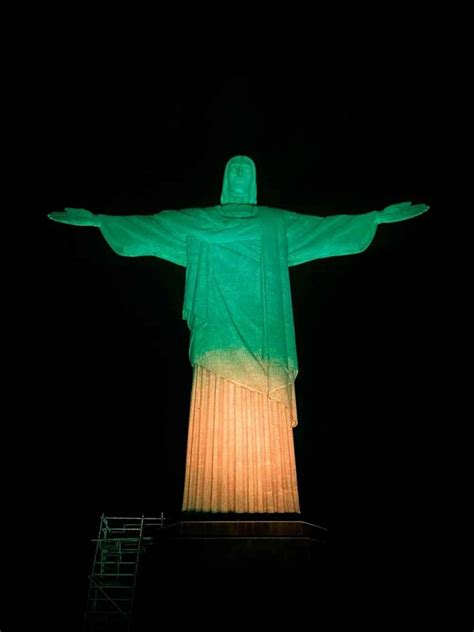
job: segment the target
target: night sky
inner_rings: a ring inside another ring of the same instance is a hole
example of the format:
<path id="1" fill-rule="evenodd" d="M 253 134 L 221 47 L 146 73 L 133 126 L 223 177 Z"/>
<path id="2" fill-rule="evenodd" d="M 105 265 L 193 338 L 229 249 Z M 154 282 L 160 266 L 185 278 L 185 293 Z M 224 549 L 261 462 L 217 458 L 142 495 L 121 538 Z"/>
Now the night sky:
<path id="1" fill-rule="evenodd" d="M 81 76 L 79 59 L 73 77 L 55 84 L 37 123 L 35 142 L 39 202 L 34 211 L 42 246 L 42 268 L 32 293 L 40 327 L 32 336 L 35 361 L 30 369 L 41 378 L 37 403 L 46 414 L 33 432 L 32 451 L 39 475 L 33 483 L 34 512 L 60 531 L 65 526 L 74 546 L 74 566 L 68 572 L 78 584 L 73 599 L 86 591 L 91 537 L 95 537 L 101 511 L 115 515 L 160 515 L 179 520 L 184 476 L 188 415 L 192 373 L 188 358 L 188 328 L 181 315 L 186 270 L 160 259 L 118 257 L 95 229 L 62 225 L 48 220 L 46 212 L 76 206 L 98 213 L 124 215 L 218 204 L 225 162 L 235 154 L 248 154 L 256 162 L 259 204 L 317 215 L 365 212 L 406 200 L 431 204 L 431 212 L 407 222 L 380 226 L 373 243 L 363 254 L 315 261 L 290 269 L 300 374 L 296 382 L 299 424 L 294 433 L 302 517 L 337 532 L 363 534 L 370 541 L 391 537 L 397 524 L 413 529 L 423 510 L 428 472 L 423 470 L 423 457 L 431 422 L 425 406 L 431 395 L 427 377 L 434 355 L 428 325 L 433 307 L 434 218 L 439 211 L 435 197 L 435 140 L 422 75 L 413 72 L 409 79 L 396 71 L 364 80 L 356 71 L 307 79 L 306 73 L 260 66 L 250 73 L 243 70 L 207 71 L 199 65 L 184 72 L 161 69 L 153 76 L 144 69 L 125 72 L 98 67 L 93 76 Z"/>

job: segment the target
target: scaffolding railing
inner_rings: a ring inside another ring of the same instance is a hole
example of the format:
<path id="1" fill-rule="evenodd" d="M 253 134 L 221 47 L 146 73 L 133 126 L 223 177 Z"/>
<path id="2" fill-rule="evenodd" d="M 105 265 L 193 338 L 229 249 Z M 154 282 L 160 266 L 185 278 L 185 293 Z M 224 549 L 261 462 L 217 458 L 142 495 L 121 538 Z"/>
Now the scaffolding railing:
<path id="1" fill-rule="evenodd" d="M 95 543 L 94 554 L 91 573 L 89 577 L 89 587 L 84 620 L 84 629 L 89 631 L 107 629 L 107 625 L 113 622 L 115 629 L 130 630 L 139 565 L 142 554 L 154 540 L 153 533 L 165 526 L 165 519 L 162 511 L 160 518 L 142 516 L 136 517 L 111 516 L 101 515 L 98 536 L 91 541 Z"/>

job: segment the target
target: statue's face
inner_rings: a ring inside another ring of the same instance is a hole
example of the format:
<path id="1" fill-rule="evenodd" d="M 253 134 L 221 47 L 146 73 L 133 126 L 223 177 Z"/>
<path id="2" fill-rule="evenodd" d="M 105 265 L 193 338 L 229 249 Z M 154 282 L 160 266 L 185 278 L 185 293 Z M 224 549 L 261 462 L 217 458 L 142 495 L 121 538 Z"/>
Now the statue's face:
<path id="1" fill-rule="evenodd" d="M 230 192 L 239 196 L 249 195 L 252 182 L 253 173 L 250 165 L 243 162 L 235 162 L 229 166 L 227 177 L 229 189 Z"/>
<path id="2" fill-rule="evenodd" d="M 227 162 L 224 173 L 224 178 L 221 199 L 221 204 L 251 204 L 255 205 L 257 201 L 256 168 L 252 159 L 246 156 L 235 156 Z"/>

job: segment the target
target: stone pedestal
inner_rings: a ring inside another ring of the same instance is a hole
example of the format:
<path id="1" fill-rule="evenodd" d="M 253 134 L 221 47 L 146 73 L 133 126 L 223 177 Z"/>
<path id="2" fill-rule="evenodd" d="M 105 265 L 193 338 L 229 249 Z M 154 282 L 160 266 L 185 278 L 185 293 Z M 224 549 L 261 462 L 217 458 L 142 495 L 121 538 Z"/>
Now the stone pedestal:
<path id="1" fill-rule="evenodd" d="M 324 592 L 328 579 L 326 529 L 298 520 L 213 520 L 208 521 L 196 520 L 184 520 L 158 531 L 153 545 L 148 548 L 142 562 L 138 581 L 135 612 L 136 630 L 157 630 L 169 616 L 181 625 L 201 625 L 213 620 L 221 627 L 250 621 L 268 626 L 272 620 L 278 624 L 285 613 L 297 613 L 308 607 L 321 606 L 325 603 Z"/>
<path id="2" fill-rule="evenodd" d="M 192 568 L 204 563 L 207 567 L 226 568 L 242 568 L 295 567 L 316 565 L 325 556 L 327 531 L 321 527 L 301 521 L 274 521 L 270 520 L 248 521 L 183 521 L 170 526 L 157 535 L 155 556 L 161 556 L 162 563 L 175 567 Z"/>

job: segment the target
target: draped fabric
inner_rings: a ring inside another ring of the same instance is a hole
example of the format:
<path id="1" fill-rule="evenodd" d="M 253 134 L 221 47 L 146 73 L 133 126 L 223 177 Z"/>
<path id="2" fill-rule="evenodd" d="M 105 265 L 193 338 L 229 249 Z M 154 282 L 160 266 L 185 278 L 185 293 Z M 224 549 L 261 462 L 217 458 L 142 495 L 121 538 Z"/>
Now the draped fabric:
<path id="1" fill-rule="evenodd" d="M 290 414 L 285 406 L 261 393 L 247 389 L 196 365 L 194 369 L 190 411 L 185 485 L 183 505 L 183 511 L 255 513 L 299 513 L 299 506 L 293 437 Z"/>
<path id="2" fill-rule="evenodd" d="M 200 398 L 212 376 L 218 381 L 216 400 L 220 413 L 207 407 L 205 413 L 191 412 L 188 450 L 187 493 L 186 508 L 202 511 L 208 506 L 214 511 L 257 511 L 280 511 L 271 507 L 298 507 L 298 501 L 270 502 L 261 494 L 232 490 L 223 479 L 232 475 L 223 466 L 202 474 L 202 458 L 194 458 L 210 449 L 210 445 L 225 447 L 224 433 L 247 423 L 234 415 L 242 415 L 255 426 L 254 434 L 241 432 L 240 437 L 245 480 L 254 480 L 249 472 L 259 458 L 263 464 L 277 440 L 269 438 L 267 444 L 257 441 L 260 425 L 264 424 L 270 437 L 285 416 L 289 418 L 290 428 L 297 425 L 294 385 L 298 368 L 288 267 L 319 258 L 357 253 L 366 249 L 374 237 L 377 225 L 377 211 L 358 215 L 314 216 L 249 204 L 227 204 L 214 207 L 166 211 L 150 216 L 99 216 L 101 233 L 117 253 L 126 256 L 157 256 L 187 268 L 183 312 L 191 333 L 189 355 L 194 371 L 193 398 Z M 288 457 L 288 468 L 271 470 L 272 485 L 281 486 L 283 496 L 296 488 L 294 457 Z M 231 392 L 238 392 L 239 411 L 222 412 Z M 264 464 L 256 480 L 263 486 L 269 484 Z M 220 499 L 216 504 L 207 500 L 209 494 L 217 494 Z M 294 471 L 294 483 L 288 483 L 289 470 Z M 262 455 L 255 455 L 255 445 L 262 446 Z M 228 460 L 228 467 L 236 467 L 235 462 Z M 219 472 L 219 482 L 215 482 L 215 472 Z"/>

